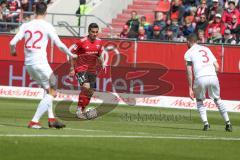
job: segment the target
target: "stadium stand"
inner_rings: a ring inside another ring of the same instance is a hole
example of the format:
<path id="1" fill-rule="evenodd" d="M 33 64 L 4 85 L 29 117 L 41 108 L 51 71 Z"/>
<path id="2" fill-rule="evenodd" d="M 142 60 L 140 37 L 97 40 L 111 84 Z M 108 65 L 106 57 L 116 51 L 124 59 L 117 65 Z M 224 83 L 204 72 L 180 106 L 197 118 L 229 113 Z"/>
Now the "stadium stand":
<path id="1" fill-rule="evenodd" d="M 139 17 L 145 15 L 146 15 L 147 19 L 152 21 L 153 20 L 153 16 L 154 12 L 153 12 L 156 8 L 159 2 L 159 0 L 147 0 L 149 1 L 143 0 L 134 0 L 132 4 L 130 5 L 128 5 L 127 9 L 124 9 L 121 14 L 118 14 L 116 18 L 112 19 L 111 26 L 112 24 L 113 30 L 113 34 L 116 35 L 122 31 L 122 28 L 127 21 L 129 18 L 130 20 L 131 15 L 130 14 L 132 10 L 136 11 Z M 104 28 L 102 32 L 103 33 L 103 37 L 109 35 L 110 31 L 108 28 Z"/>
<path id="2" fill-rule="evenodd" d="M 30 14 L 26 13 L 27 12 L 32 12 L 35 8 L 35 4 L 38 2 L 43 1 L 48 4 L 52 2 L 52 0 L 0 0 L 0 23 L 1 21 L 0 28 L 0 32 L 8 32 L 17 27 L 17 25 L 11 24 L 9 23 L 21 23 L 29 20 Z M 5 22 L 7 24 L 2 24 Z"/>
<path id="3" fill-rule="evenodd" d="M 109 38 L 135 38 L 141 40 L 168 41 L 175 41 L 182 42 L 186 41 L 186 36 L 194 32 L 199 35 L 199 42 L 206 43 L 219 43 L 240 44 L 239 36 L 240 34 L 240 18 L 239 5 L 240 1 L 236 0 L 150 0 L 124 0 L 126 1 L 117 0 L 113 1 L 109 0 L 86 0 L 85 11 L 83 15 L 79 14 L 75 16 L 80 5 L 78 0 L 72 0 L 70 4 L 67 0 L 41 0 L 47 3 L 55 2 L 49 6 L 48 13 L 52 13 L 47 16 L 47 20 L 55 26 L 57 31 L 63 35 L 84 36 L 87 32 L 86 27 L 90 22 L 94 21 L 98 23 L 101 29 L 100 37 Z M 34 10 L 34 4 L 40 0 L 1 0 L 0 1 L 0 32 L 9 32 L 21 23 L 29 20 L 29 16 L 26 12 Z M 17 23 L 17 25 L 11 24 L 12 22 Z M 129 28 L 127 30 L 125 25 Z M 84 18 L 78 18 L 80 16 Z"/>
<path id="4" fill-rule="evenodd" d="M 186 41 L 186 36 L 192 33 L 195 33 L 199 35 L 199 42 L 208 43 L 219 43 L 238 44 L 240 43 L 239 36 L 240 21 L 239 6 L 239 0 L 192 0 L 188 1 L 184 0 L 133 0 L 133 3 L 131 4 L 113 19 L 111 23 L 112 28 L 112 33 L 111 37 L 122 37 L 122 31 L 124 32 L 125 38 L 135 38 L 141 40 L 149 40 L 151 39 L 157 41 L 177 41 L 182 42 Z M 110 29 L 105 27 L 102 31 L 102 37 L 109 37 L 110 33 Z M 143 27 L 145 30 L 145 36 L 148 38 L 139 38 L 139 35 L 143 33 L 137 29 Z M 154 33 L 154 28 L 161 32 L 157 39 Z M 128 25 L 128 34 L 127 34 L 125 25 Z M 133 16 L 133 11 L 136 11 L 137 16 Z M 145 18 L 144 22 L 140 21 Z"/>

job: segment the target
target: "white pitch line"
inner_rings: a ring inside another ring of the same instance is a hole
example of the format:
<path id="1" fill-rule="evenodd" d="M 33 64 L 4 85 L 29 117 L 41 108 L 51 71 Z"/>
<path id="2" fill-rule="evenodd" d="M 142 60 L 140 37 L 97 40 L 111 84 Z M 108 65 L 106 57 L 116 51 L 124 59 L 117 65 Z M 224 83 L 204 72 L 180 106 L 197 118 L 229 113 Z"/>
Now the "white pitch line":
<path id="1" fill-rule="evenodd" d="M 70 128 L 64 128 L 64 130 L 68 129 L 67 130 L 79 131 L 94 132 L 102 132 L 111 133 L 115 133 L 130 134 L 135 134 L 150 135 L 150 134 L 153 135 L 151 133 L 141 132 L 129 132 L 115 131 L 100 130 L 96 130 L 84 129 Z"/>
<path id="2" fill-rule="evenodd" d="M 232 137 L 228 138 L 224 137 L 214 137 L 199 135 L 187 135 L 171 134 L 171 136 L 170 136 L 167 134 L 160 134 L 144 132 L 129 132 L 117 131 L 99 130 L 86 129 L 70 128 L 64 128 L 64 130 L 68 130 L 88 132 L 100 132 L 114 134 L 128 134 L 133 135 L 135 136 L 119 135 L 115 135 L 105 136 L 107 138 L 116 138 L 144 138 L 163 139 L 167 139 L 166 137 L 168 137 L 168 139 L 187 139 L 192 140 L 197 139 L 195 140 L 207 139 L 216 140 L 221 139 L 226 140 L 231 140 Z M 77 137 L 81 138 L 88 137 L 94 138 L 94 137 L 99 138 L 103 137 L 104 139 L 104 135 L 62 135 L 52 135 L 48 134 L 38 135 L 39 134 L 34 135 L 22 134 L 24 135 L 9 134 L 3 135 L 5 134 L 0 135 L 0 137 L 15 137 L 13 136 L 20 137 L 69 137 L 67 138 L 73 137 Z M 233 138 L 236 142 L 236 140 L 240 140 L 240 138 Z M 4 126 L 5 125 L 0 125 L 0 126 Z"/>
<path id="3" fill-rule="evenodd" d="M 118 134 L 125 134 L 139 136 L 137 135 L 153 136 L 169 136 L 169 134 L 159 134 L 155 133 L 143 132 L 132 132 L 116 131 L 100 130 L 94 130 L 86 129 L 70 128 L 64 128 L 65 131 L 66 129 L 69 130 L 77 131 L 90 132 L 98 132 Z M 202 138 L 209 137 L 211 136 L 199 135 L 194 135 L 180 134 L 182 135 L 178 134 L 171 134 L 171 136 L 182 137 L 198 137 Z"/>
<path id="4" fill-rule="evenodd" d="M 41 134 L 4 134 L 0 134 L 0 137 L 40 137 L 57 138 L 120 138 L 137 139 L 168 139 L 185 140 L 214 140 L 231 141 L 240 141 L 240 138 L 236 138 L 230 137 L 231 138 L 223 137 L 190 137 L 172 136 L 133 136 L 115 135 L 59 135 Z"/>

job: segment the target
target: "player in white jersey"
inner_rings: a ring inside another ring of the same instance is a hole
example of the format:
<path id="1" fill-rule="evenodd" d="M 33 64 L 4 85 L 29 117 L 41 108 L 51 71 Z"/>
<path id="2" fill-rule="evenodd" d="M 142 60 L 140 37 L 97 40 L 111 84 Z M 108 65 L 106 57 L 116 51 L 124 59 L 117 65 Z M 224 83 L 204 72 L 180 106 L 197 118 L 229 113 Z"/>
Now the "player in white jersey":
<path id="1" fill-rule="evenodd" d="M 214 100 L 214 102 L 218 108 L 224 120 L 226 125 L 225 130 L 231 132 L 232 130 L 232 126 L 230 122 L 226 108 L 220 97 L 220 89 L 217 74 L 219 67 L 218 63 L 215 57 L 209 48 L 197 44 L 197 38 L 195 34 L 191 34 L 187 39 L 187 43 L 189 48 L 187 52 L 185 53 L 184 58 L 186 62 L 187 72 L 189 87 L 189 94 L 191 99 L 195 99 L 193 98 L 196 97 L 197 104 L 197 108 L 200 114 L 200 116 L 204 124 L 204 126 L 203 130 L 206 131 L 210 128 L 210 126 L 208 122 L 207 115 L 206 107 L 203 105 L 203 101 L 204 101 L 206 97 L 205 96 L 207 90 L 210 98 Z M 193 81 L 193 76 L 192 69 L 194 73 L 194 84 Z"/>
<path id="2" fill-rule="evenodd" d="M 38 106 L 37 110 L 33 118 L 28 125 L 29 128 L 38 128 L 36 129 L 42 128 L 39 122 L 40 119 L 45 112 L 48 112 L 48 124 L 50 128 L 62 128 L 66 126 L 62 123 L 57 121 L 54 115 L 52 107 L 53 99 L 56 95 L 55 91 L 56 89 L 56 79 L 51 68 L 48 63 L 46 49 L 48 42 L 50 38 L 58 47 L 60 49 L 68 55 L 73 58 L 77 58 L 77 56 L 71 53 L 65 45 L 61 41 L 55 31 L 52 25 L 44 20 L 46 14 L 47 6 L 44 2 L 39 2 L 41 3 L 37 3 L 35 12 L 36 16 L 35 19 L 30 22 L 24 24 L 20 27 L 19 31 L 11 41 L 10 44 L 11 55 L 16 57 L 16 45 L 21 39 L 25 39 L 24 49 L 25 57 L 25 65 L 30 76 L 42 86 L 46 91 L 44 97 L 40 102 Z"/>

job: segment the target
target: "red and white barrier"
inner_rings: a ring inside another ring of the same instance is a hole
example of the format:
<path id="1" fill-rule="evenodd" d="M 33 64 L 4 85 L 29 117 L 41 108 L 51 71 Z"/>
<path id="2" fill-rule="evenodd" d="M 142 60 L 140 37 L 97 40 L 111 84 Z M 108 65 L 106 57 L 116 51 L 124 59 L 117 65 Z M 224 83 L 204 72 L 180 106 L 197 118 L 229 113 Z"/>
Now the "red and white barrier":
<path id="1" fill-rule="evenodd" d="M 189 109 L 196 109 L 196 102 L 192 101 L 190 98 L 184 97 L 157 96 L 145 95 L 128 94 L 120 93 L 121 94 L 113 93 L 108 93 L 96 92 L 91 100 L 91 103 L 101 103 L 121 105 L 139 106 L 160 107 L 166 108 Z M 34 99 L 40 99 L 43 97 L 44 93 L 43 89 L 39 88 L 18 87 L 4 86 L 0 86 L 0 97 L 5 98 L 11 98 Z M 59 91 L 55 100 L 58 101 L 69 100 L 77 102 L 78 98 L 78 91 Z M 224 104 L 225 103 L 229 112 L 240 112 L 240 101 L 236 101 L 224 100 Z M 212 100 L 208 99 L 204 102 L 204 106 L 209 110 L 218 111 L 216 106 Z"/>

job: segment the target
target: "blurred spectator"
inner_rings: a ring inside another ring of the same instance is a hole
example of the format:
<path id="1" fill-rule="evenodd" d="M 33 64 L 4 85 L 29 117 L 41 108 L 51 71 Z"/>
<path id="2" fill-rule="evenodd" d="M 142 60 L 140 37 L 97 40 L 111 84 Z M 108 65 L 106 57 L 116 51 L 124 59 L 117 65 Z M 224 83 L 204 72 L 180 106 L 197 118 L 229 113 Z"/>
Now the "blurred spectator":
<path id="1" fill-rule="evenodd" d="M 137 14 L 137 12 L 136 11 L 132 11 L 131 14 L 131 19 L 126 22 L 126 25 L 128 25 L 130 29 L 131 33 L 133 30 L 133 32 L 138 33 L 138 31 L 140 24 Z"/>
<path id="2" fill-rule="evenodd" d="M 225 28 L 226 28 L 224 23 L 223 23 L 221 19 L 221 15 L 220 14 L 216 14 L 214 18 L 214 21 L 212 23 L 208 24 L 208 25 L 205 32 L 206 37 L 208 38 L 212 36 L 213 30 L 219 30 L 222 35 L 224 34 Z"/>
<path id="3" fill-rule="evenodd" d="M 138 37 L 138 32 L 136 32 L 133 30 L 129 30 L 127 37 L 130 38 L 132 38 L 137 39 Z"/>
<path id="4" fill-rule="evenodd" d="M 140 19 L 140 26 L 142 26 L 144 28 L 145 32 L 145 33 L 148 37 L 151 33 L 151 26 L 149 22 L 148 24 L 146 17 L 144 16 L 143 15 Z"/>
<path id="5" fill-rule="evenodd" d="M 168 26 L 170 24 L 172 19 L 178 19 L 178 24 L 181 25 L 182 25 L 183 21 L 183 18 L 185 10 L 182 4 L 182 0 L 173 0 L 171 4 L 170 10 L 167 16 L 168 17 L 167 20 L 168 20 L 167 22 Z"/>
<path id="6" fill-rule="evenodd" d="M 0 21 L 4 21 L 3 20 L 2 7 L 2 0 L 0 3 Z"/>
<path id="7" fill-rule="evenodd" d="M 233 0 L 223 0 L 224 6 L 223 4 L 223 8 L 228 8 L 229 7 L 229 3 L 227 2 L 232 1 L 233 1 Z M 239 0 L 234 0 L 235 3 L 236 6 L 238 6 L 239 2 Z"/>
<path id="8" fill-rule="evenodd" d="M 151 36 L 150 35 L 149 39 L 159 41 L 161 38 L 161 31 L 160 33 L 161 29 L 160 26 L 156 25 L 154 25 L 153 28 L 153 32 Z"/>
<path id="9" fill-rule="evenodd" d="M 230 30 L 228 29 L 226 29 L 224 33 L 224 37 L 223 42 L 226 44 L 232 44 L 233 45 L 237 43 L 235 37 L 232 35 Z"/>
<path id="10" fill-rule="evenodd" d="M 187 37 L 189 35 L 192 33 L 194 33 L 195 28 L 193 24 L 190 19 L 186 17 L 185 19 L 185 23 L 182 30 L 183 34 L 183 36 Z"/>
<path id="11" fill-rule="evenodd" d="M 126 25 L 124 25 L 123 28 L 122 32 L 121 32 L 119 37 L 122 38 L 128 38 L 129 27 Z"/>
<path id="12" fill-rule="evenodd" d="M 138 40 L 147 40 L 147 35 L 145 34 L 145 30 L 143 26 L 140 26 L 138 32 Z"/>
<path id="13" fill-rule="evenodd" d="M 19 22 L 20 18 L 19 20 L 20 16 L 19 18 L 21 11 L 21 4 L 20 0 L 11 0 L 10 2 L 9 0 L 8 7 L 10 11 L 10 13 L 7 17 L 7 21 L 12 22 Z"/>
<path id="14" fill-rule="evenodd" d="M 29 7 L 29 1 L 27 0 L 21 0 L 22 7 L 23 11 L 28 11 Z"/>
<path id="15" fill-rule="evenodd" d="M 166 23 L 164 19 L 164 14 L 163 13 L 158 11 L 158 12 L 155 13 L 155 19 L 153 23 L 153 26 L 157 25 L 158 26 L 161 28 L 165 28 L 166 27 Z"/>
<path id="16" fill-rule="evenodd" d="M 234 34 L 239 45 L 240 43 L 240 26 L 239 24 L 236 28 L 231 30 L 231 33 Z"/>
<path id="17" fill-rule="evenodd" d="M 0 22 L 5 22 L 6 21 L 6 17 L 9 11 L 7 8 L 7 2 L 4 0 L 0 2 Z M 7 25 L 3 24 L 0 24 L 0 32 L 4 32 L 7 31 Z"/>
<path id="18" fill-rule="evenodd" d="M 6 0 L 4 0 L 0 2 L 0 20 L 2 21 L 6 21 L 6 18 L 9 13 L 9 11 L 7 7 L 7 3 Z"/>
<path id="19" fill-rule="evenodd" d="M 213 21 L 214 17 L 217 13 L 222 15 L 223 11 L 223 9 L 221 5 L 220 7 L 219 0 L 213 0 L 213 3 L 209 10 L 208 16 L 208 20 L 211 21 Z"/>
<path id="20" fill-rule="evenodd" d="M 36 4 L 36 3 L 41 2 L 45 2 L 47 4 L 51 3 L 51 0 L 28 0 L 29 6 L 28 11 L 32 12 L 33 11 L 35 10 Z"/>
<path id="21" fill-rule="evenodd" d="M 199 5 L 199 0 L 183 0 L 183 5 L 184 7 L 186 12 L 189 12 L 192 7 L 195 7 Z"/>
<path id="22" fill-rule="evenodd" d="M 223 13 L 223 15 L 222 19 L 224 23 L 230 24 L 232 21 L 232 16 L 235 15 L 236 15 L 236 16 L 239 20 L 240 15 L 238 9 L 236 9 L 235 2 L 235 0 L 229 0 L 228 3 L 228 9 L 227 7 Z"/>
<path id="23" fill-rule="evenodd" d="M 201 0 L 201 4 L 197 7 L 196 16 L 195 18 L 197 22 L 200 20 L 200 16 L 203 14 L 208 15 L 208 11 L 209 13 L 208 9 L 207 2 L 206 0 Z"/>
<path id="24" fill-rule="evenodd" d="M 218 44 L 222 43 L 222 35 L 220 31 L 220 28 L 214 28 L 212 31 L 212 33 L 210 37 L 208 39 L 208 43 L 211 43 Z"/>
<path id="25" fill-rule="evenodd" d="M 230 24 L 226 24 L 228 29 L 235 29 L 239 24 L 239 20 L 236 15 L 233 15 L 232 18 L 232 20 Z"/>
<path id="26" fill-rule="evenodd" d="M 188 18 L 191 22 L 195 23 L 196 13 L 197 8 L 195 7 L 191 7 L 189 10 L 189 12 L 186 12 L 184 16 L 185 18 L 184 19 Z"/>
<path id="27" fill-rule="evenodd" d="M 207 18 L 205 14 L 203 14 L 200 16 L 200 20 L 201 21 L 197 22 L 195 29 L 195 31 L 197 34 L 199 30 L 205 31 L 208 25 L 208 23 Z"/>
<path id="28" fill-rule="evenodd" d="M 170 30 L 172 30 L 174 35 L 174 37 L 179 37 L 181 34 L 180 30 L 180 26 L 178 24 L 178 20 L 177 19 L 173 19 L 171 22 L 171 24 L 169 26 Z"/>
<path id="29" fill-rule="evenodd" d="M 21 4 L 22 8 L 21 8 L 23 13 L 22 17 L 23 15 L 23 19 L 29 20 L 31 15 L 28 13 L 25 12 L 31 12 L 31 10 L 28 10 L 31 8 L 29 7 L 30 3 L 29 4 L 30 0 L 23 0 L 21 1 L 22 5 Z"/>
<path id="30" fill-rule="evenodd" d="M 174 35 L 174 29 L 170 26 L 165 29 L 165 34 L 163 36 L 163 40 L 170 41 L 178 41 L 176 35 L 175 33 Z"/>
<path id="31" fill-rule="evenodd" d="M 79 13 L 80 16 L 78 16 L 78 26 L 80 26 L 81 25 L 81 15 L 85 15 L 86 9 L 87 11 L 86 0 L 79 0 L 79 6 L 75 13 L 76 14 L 78 15 Z"/>
<path id="32" fill-rule="evenodd" d="M 204 30 L 199 29 L 197 32 L 198 39 L 198 43 L 207 43 L 207 37 L 206 39 Z"/>

